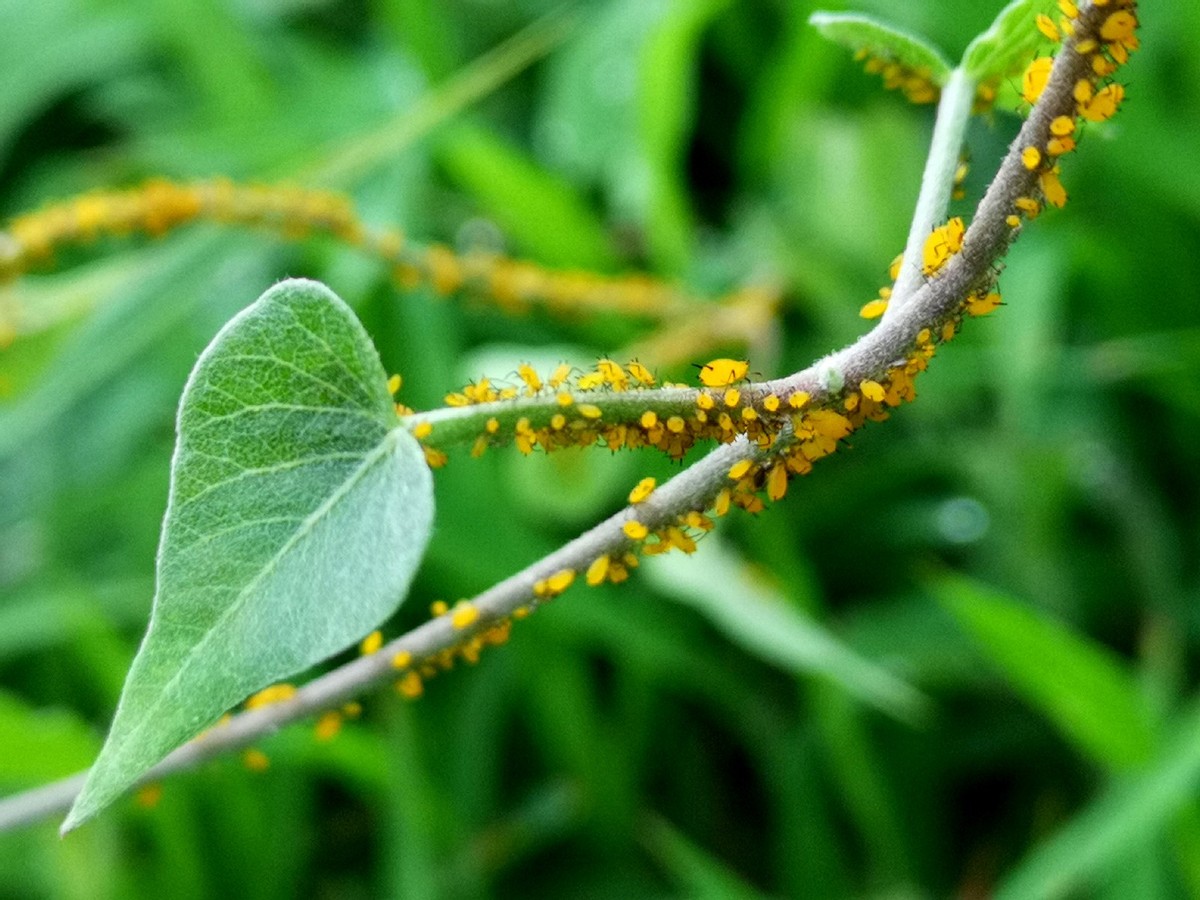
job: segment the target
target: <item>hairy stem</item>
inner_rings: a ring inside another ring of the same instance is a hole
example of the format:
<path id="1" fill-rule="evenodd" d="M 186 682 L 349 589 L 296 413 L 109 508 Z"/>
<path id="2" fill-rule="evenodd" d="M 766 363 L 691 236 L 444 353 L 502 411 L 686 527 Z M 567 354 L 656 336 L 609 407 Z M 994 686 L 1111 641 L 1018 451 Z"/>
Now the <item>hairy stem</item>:
<path id="1" fill-rule="evenodd" d="M 953 70 L 944 88 L 939 102 L 930 150 L 924 170 L 918 199 L 903 255 L 903 261 L 884 320 L 895 315 L 910 299 L 922 282 L 922 261 L 924 244 L 932 229 L 945 219 L 951 197 L 954 179 L 978 83 L 969 76 L 964 68 L 960 67 Z"/>

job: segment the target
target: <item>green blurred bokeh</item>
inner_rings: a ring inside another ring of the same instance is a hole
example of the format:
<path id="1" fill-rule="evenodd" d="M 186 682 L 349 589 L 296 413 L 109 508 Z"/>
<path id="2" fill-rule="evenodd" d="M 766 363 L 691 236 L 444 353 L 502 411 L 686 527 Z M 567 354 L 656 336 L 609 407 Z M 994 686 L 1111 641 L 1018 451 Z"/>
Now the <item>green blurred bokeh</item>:
<path id="1" fill-rule="evenodd" d="M 1129 100 L 1113 123 L 1091 127 L 1063 170 L 1072 203 L 1026 228 L 1000 280 L 1007 306 L 967 327 L 918 382 L 919 401 L 861 434 L 759 517 L 731 516 L 695 557 L 644 568 L 623 586 L 575 590 L 515 628 L 510 644 L 432 682 L 417 704 L 383 691 L 330 743 L 300 725 L 263 742 L 273 766 L 255 775 L 230 758 L 168 782 L 154 810 L 127 802 L 61 843 L 51 823 L 0 836 L 0 897 L 679 897 L 1200 896 L 1200 676 L 1200 453 L 1200 268 L 1200 5 L 1145 0 L 1141 51 L 1123 73 Z M 647 271 L 709 296 L 763 278 L 785 289 L 779 326 L 748 348 L 754 369 L 767 377 L 795 370 L 865 330 L 857 315 L 904 241 L 932 122 L 805 26 L 813 4 L 780 0 L 600 0 L 565 11 L 544 0 L 0 0 L 0 214 L 7 217 L 79 191 L 132 184 L 151 175 L 281 181 L 348 191 L 369 222 L 460 245 L 485 238 L 547 265 Z M 427 408 L 467 379 L 513 371 L 519 361 L 596 357 L 651 333 L 624 322 L 505 318 L 480 306 L 398 291 L 380 266 L 344 247 L 196 226 L 160 241 L 114 241 L 78 252 L 0 292 L 0 315 L 30 331 L 0 353 L 0 792 L 12 792 L 86 767 L 100 740 L 147 617 L 178 395 L 194 358 L 225 320 L 285 274 L 321 278 L 358 310 L 413 407 Z M 599 452 L 548 458 L 460 455 L 437 474 L 438 527 L 413 595 L 387 634 L 420 621 L 432 599 L 471 596 L 611 513 L 642 474 L 667 478 L 676 467 L 653 456 Z M 954 57 L 995 15 L 999 2 L 853 3 L 930 37 Z M 971 127 L 967 215 L 1019 122 L 1000 111 Z"/>

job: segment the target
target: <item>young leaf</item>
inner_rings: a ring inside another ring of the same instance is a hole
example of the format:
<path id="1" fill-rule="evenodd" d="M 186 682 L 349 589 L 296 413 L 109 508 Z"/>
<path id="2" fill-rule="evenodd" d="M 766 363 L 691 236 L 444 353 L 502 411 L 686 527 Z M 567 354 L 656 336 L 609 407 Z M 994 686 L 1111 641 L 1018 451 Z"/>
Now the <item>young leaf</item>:
<path id="1" fill-rule="evenodd" d="M 908 67 L 927 70 L 929 79 L 939 87 L 944 86 L 951 72 L 951 65 L 937 49 L 919 38 L 894 28 L 866 15 L 820 11 L 812 14 L 808 20 L 823 36 L 856 52 L 863 52 L 868 56 L 894 60 Z"/>
<path id="2" fill-rule="evenodd" d="M 1013 0 L 997 16 L 990 27 L 971 42 L 964 53 L 962 64 L 971 79 L 976 82 L 1008 77 L 1026 65 L 1033 56 L 1038 46 L 1047 40 L 1037 29 L 1035 22 L 1038 14 L 1054 12 L 1054 0 Z"/>
<path id="3" fill-rule="evenodd" d="M 295 280 L 277 285 L 223 327 L 199 359 L 182 394 L 169 498 L 157 560 L 157 587 L 149 628 L 129 673 L 109 736 L 63 827 L 64 833 L 100 811 L 168 752 L 210 725 L 223 712 L 263 686 L 301 671 L 349 645 L 392 613 L 406 592 L 428 540 L 433 508 L 431 476 L 419 445 L 406 430 L 399 429 L 380 360 L 366 332 L 341 300 L 319 283 Z"/>

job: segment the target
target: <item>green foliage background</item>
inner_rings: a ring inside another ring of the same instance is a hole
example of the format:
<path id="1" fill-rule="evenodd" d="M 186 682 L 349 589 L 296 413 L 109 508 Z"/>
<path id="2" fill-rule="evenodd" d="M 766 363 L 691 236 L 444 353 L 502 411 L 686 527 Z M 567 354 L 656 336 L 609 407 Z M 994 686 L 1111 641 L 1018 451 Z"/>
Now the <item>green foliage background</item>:
<path id="1" fill-rule="evenodd" d="M 298 726 L 263 743 L 273 767 L 253 775 L 232 758 L 170 781 L 156 810 L 125 805 L 61 843 L 50 824 L 0 836 L 0 897 L 579 896 L 1065 896 L 1200 897 L 1200 715 L 1197 711 L 1200 359 L 1195 260 L 1199 258 L 1200 6 L 1146 0 L 1141 52 L 1124 73 L 1130 99 L 1112 125 L 1091 128 L 1064 170 L 1072 202 L 1026 229 L 1001 280 L 1008 306 L 967 328 L 918 383 L 919 401 L 863 434 L 758 518 L 731 516 L 716 539 L 728 554 L 691 560 L 714 584 L 749 578 L 799 634 L 835 637 L 925 693 L 928 715 L 863 705 L 852 675 L 814 678 L 786 660 L 737 590 L 707 594 L 667 569 L 600 590 L 577 588 L 525 623 L 476 667 L 439 676 L 415 705 L 386 692 L 365 699 L 365 717 L 325 744 Z M 125 185 L 151 175 L 277 180 L 348 189 L 368 220 L 450 243 L 492 240 L 547 265 L 646 270 L 711 295 L 758 277 L 776 278 L 786 293 L 778 330 L 751 347 L 753 367 L 767 376 L 794 370 L 863 331 L 857 308 L 873 295 L 904 238 L 932 122 L 806 28 L 807 2 L 597 1 L 541 27 L 566 34 L 544 58 L 505 74 L 521 43 L 482 69 L 483 97 L 463 107 L 454 91 L 468 62 L 552 10 L 540 0 L 255 0 L 238 4 L 175 0 L 0 0 L 0 213 L 8 216 L 85 189 Z M 49 324 L 0 353 L 0 790 L 12 791 L 84 768 L 93 756 L 147 617 L 178 395 L 196 355 L 224 321 L 284 274 L 321 278 L 356 307 L 414 407 L 429 407 L 464 380 L 578 352 L 585 360 L 648 333 L 630 322 L 507 319 L 481 306 L 398 292 L 378 265 L 344 248 L 198 226 L 160 242 L 133 240 L 82 251 L 0 293 L 0 313 L 16 302 Z M 656 457 L 590 455 L 457 457 L 437 475 L 438 528 L 412 597 L 389 634 L 420 620 L 431 599 L 469 596 L 556 546 L 617 506 L 639 476 L 673 471 Z M 953 58 L 994 17 L 998 3 L 854 3 L 932 38 Z M 1002 112 L 972 127 L 968 211 L 1017 124 Z"/>

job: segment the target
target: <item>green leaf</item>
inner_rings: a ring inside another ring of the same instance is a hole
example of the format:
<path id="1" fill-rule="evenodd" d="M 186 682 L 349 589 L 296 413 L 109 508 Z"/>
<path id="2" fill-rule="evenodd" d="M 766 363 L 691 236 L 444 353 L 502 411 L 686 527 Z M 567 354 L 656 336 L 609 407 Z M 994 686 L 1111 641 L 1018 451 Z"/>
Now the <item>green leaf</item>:
<path id="1" fill-rule="evenodd" d="M 265 685 L 297 673 L 346 647 L 390 615 L 403 597 L 419 563 L 430 531 L 433 505 L 431 477 L 418 443 L 398 427 L 383 368 L 369 337 L 347 306 L 321 284 L 295 280 L 276 285 L 222 329 L 198 360 L 182 395 L 169 501 L 159 547 L 156 596 L 148 632 L 129 673 L 108 739 L 62 829 L 68 830 L 100 811 L 168 752 L 209 725 L 226 710 Z"/>
<path id="2" fill-rule="evenodd" d="M 1194 704 L 1178 717 L 1160 755 L 1145 770 L 1110 787 L 1051 838 L 1037 848 L 1004 879 L 995 895 L 1000 900 L 1088 896 L 1087 885 L 1099 886 L 1106 868 L 1124 863 L 1129 854 L 1153 840 L 1187 804 L 1193 803 L 1200 780 L 1200 705 Z"/>
<path id="3" fill-rule="evenodd" d="M 1115 770 L 1126 769 L 1145 761 L 1157 747 L 1156 723 L 1133 677 L 1113 654 L 1014 599 L 996 593 L 966 579 L 950 578 L 935 583 L 933 590 L 1013 684 L 1026 701 L 1046 715 L 1074 745 L 1098 763 Z"/>
<path id="4" fill-rule="evenodd" d="M 1039 13 L 1050 13 L 1054 7 L 1053 0 L 1014 0 L 998 14 L 991 26 L 968 45 L 963 57 L 962 64 L 971 79 L 977 82 L 1008 77 L 1028 64 L 1038 46 L 1047 40 L 1037 30 L 1035 22 Z"/>
<path id="5" fill-rule="evenodd" d="M 0 756 L 0 786 L 34 784 L 69 775 L 88 763 L 98 742 L 92 730 L 72 713 L 65 710 L 39 710 L 32 708 L 16 696 L 0 690 L 0 744 L 5 750 Z"/>
<path id="6" fill-rule="evenodd" d="M 648 559 L 642 569 L 657 589 L 697 610 L 734 644 L 765 661 L 800 676 L 823 675 L 851 695 L 899 719 L 913 721 L 925 717 L 929 711 L 928 698 L 903 679 L 855 652 L 827 629 L 791 605 L 755 575 L 745 561 L 722 546 L 717 538 L 710 535 L 691 556 L 665 555 Z"/>
<path id="7" fill-rule="evenodd" d="M 858 14 L 817 11 L 810 16 L 809 23 L 825 37 L 856 52 L 864 52 L 869 56 L 895 60 L 909 67 L 927 70 L 931 81 L 940 87 L 948 80 L 952 67 L 938 49 L 915 36 L 897 29 L 869 16 Z"/>

